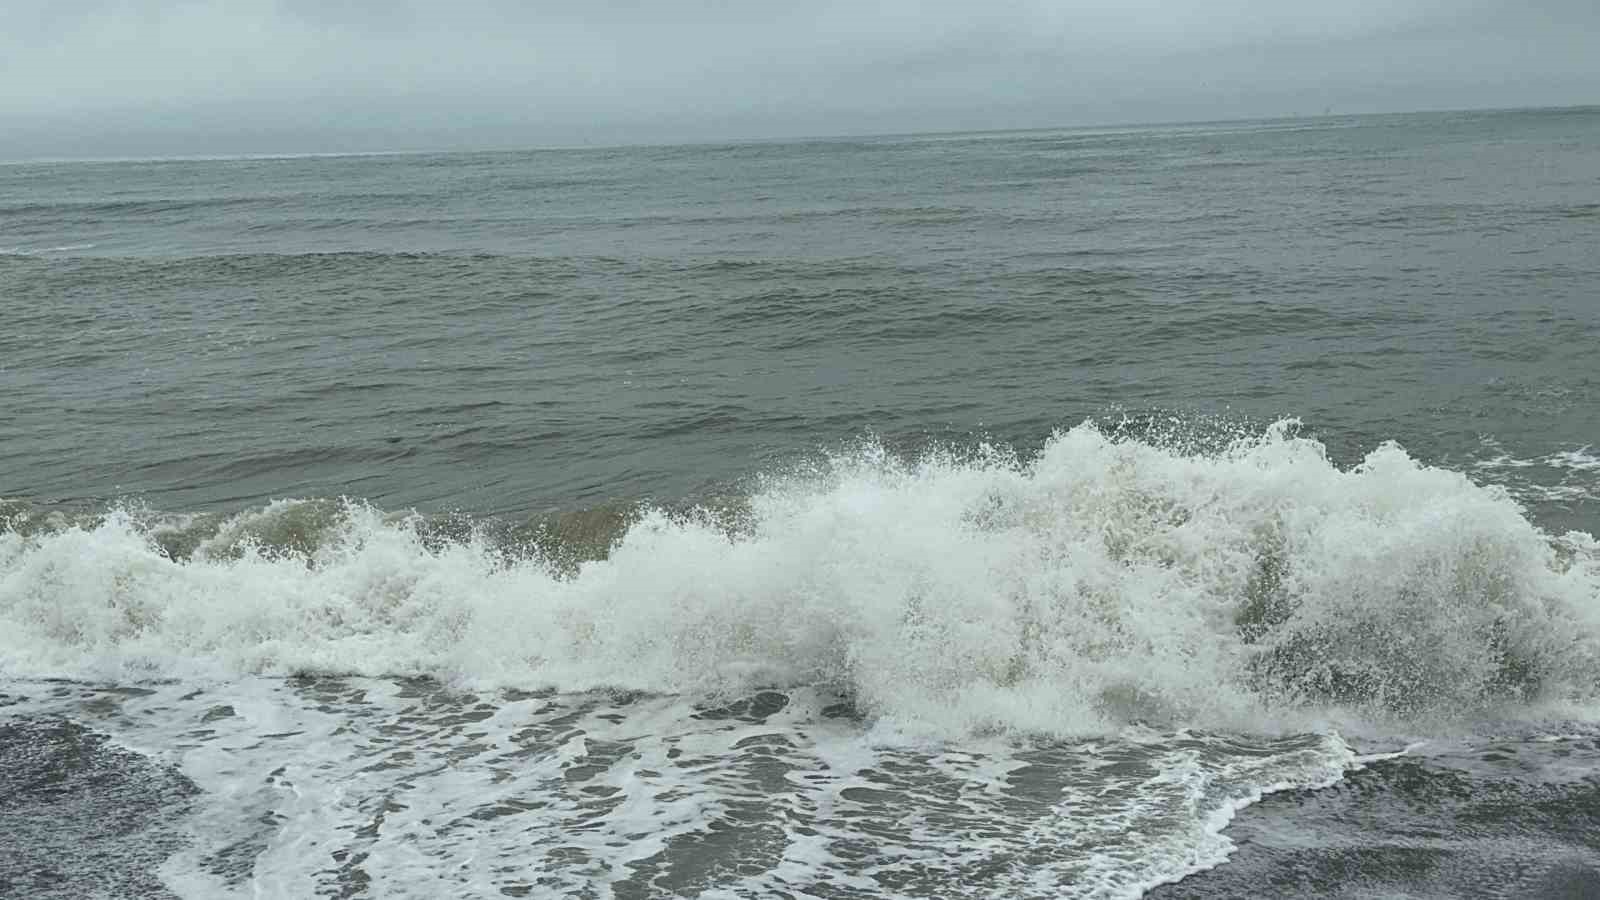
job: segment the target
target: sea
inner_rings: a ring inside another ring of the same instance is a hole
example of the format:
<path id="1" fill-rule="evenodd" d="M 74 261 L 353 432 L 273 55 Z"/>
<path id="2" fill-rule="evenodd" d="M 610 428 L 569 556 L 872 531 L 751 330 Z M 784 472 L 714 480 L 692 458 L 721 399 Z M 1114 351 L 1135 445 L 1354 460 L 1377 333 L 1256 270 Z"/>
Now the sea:
<path id="1" fill-rule="evenodd" d="M 0 164 L 0 896 L 20 898 L 1157 898 L 1600 898 L 1600 107 L 1312 118 L 1161 126 L 459 153 Z"/>

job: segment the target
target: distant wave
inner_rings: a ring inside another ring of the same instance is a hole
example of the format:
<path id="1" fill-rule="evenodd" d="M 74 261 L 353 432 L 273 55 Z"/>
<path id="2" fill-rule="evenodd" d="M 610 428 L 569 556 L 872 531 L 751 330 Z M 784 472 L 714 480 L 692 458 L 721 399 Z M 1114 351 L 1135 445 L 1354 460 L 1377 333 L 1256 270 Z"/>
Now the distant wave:
<path id="1" fill-rule="evenodd" d="M 1528 704 L 1588 704 L 1600 685 L 1600 543 L 1587 534 L 1545 535 L 1503 491 L 1418 462 L 1388 443 L 1348 470 L 1330 463 L 1322 446 L 1286 423 L 1209 453 L 1109 435 L 1088 423 L 1056 435 L 1032 461 L 998 448 L 905 461 L 869 444 L 808 475 L 776 475 L 726 508 L 671 511 L 647 507 L 572 513 L 501 533 L 469 521 L 386 514 L 356 501 L 286 500 L 230 518 L 158 516 L 127 509 L 75 516 L 13 502 L 0 508 L 0 673 L 133 678 L 256 673 L 423 674 L 478 683 L 579 690 L 602 687 L 715 696 L 766 686 L 824 685 L 848 693 L 866 714 L 929 733 L 1089 734 L 1137 720 L 1180 726 L 1246 728 L 1328 714 L 1417 723 L 1484 714 L 1513 715 Z"/>
<path id="2" fill-rule="evenodd" d="M 35 256 L 64 253 L 94 249 L 97 245 L 93 243 L 79 243 L 47 247 L 31 248 L 18 246 L 8 247 L 0 247 L 0 255 L 19 256 Z"/>

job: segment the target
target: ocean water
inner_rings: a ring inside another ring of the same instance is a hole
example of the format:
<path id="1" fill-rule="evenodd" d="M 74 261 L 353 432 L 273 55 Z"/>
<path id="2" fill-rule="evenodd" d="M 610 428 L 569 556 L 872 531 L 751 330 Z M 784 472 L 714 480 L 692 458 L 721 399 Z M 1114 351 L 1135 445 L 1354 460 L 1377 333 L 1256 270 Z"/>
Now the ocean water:
<path id="1" fill-rule="evenodd" d="M 1600 897 L 1600 108 L 1581 108 L 794 142 L 423 155 L 0 164 L 0 897 L 1135 898 Z"/>

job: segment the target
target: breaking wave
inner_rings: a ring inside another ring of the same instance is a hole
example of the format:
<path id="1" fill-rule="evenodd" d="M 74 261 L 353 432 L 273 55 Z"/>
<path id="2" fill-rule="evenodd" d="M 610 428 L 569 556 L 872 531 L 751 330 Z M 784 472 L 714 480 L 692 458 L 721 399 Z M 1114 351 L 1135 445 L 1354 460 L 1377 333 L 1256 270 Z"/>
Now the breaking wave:
<path id="1" fill-rule="evenodd" d="M 1111 435 L 1089 422 L 1057 434 L 1030 459 L 993 446 L 903 460 L 872 444 L 836 456 L 817 472 L 771 475 L 735 505 L 674 511 L 648 507 L 574 513 L 508 529 L 460 518 L 392 515 L 352 501 L 284 501 L 233 517 L 163 517 L 125 508 L 82 518 L 0 505 L 0 675 L 90 678 L 232 677 L 246 673 L 418 674 L 473 684 L 725 696 L 763 686 L 823 685 L 846 693 L 860 713 L 899 729 L 936 734 L 1086 734 L 1138 721 L 1181 727 L 1264 727 L 1332 714 L 1402 722 L 1447 721 L 1553 704 L 1582 709 L 1600 690 L 1600 544 L 1588 534 L 1541 532 L 1504 490 L 1417 462 L 1391 443 L 1344 470 L 1288 421 L 1213 452 Z"/>

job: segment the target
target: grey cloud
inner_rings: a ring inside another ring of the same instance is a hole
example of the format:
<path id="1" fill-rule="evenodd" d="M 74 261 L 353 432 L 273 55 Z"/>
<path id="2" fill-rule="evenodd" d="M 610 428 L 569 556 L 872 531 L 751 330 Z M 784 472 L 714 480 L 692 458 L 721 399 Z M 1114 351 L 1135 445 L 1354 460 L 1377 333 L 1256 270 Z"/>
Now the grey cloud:
<path id="1" fill-rule="evenodd" d="M 118 153 L 119 144 L 149 152 L 221 152 L 494 145 L 1070 124 L 1082 122 L 1279 114 L 1301 111 L 1592 102 L 1600 99 L 1600 5 L 1588 0 L 1346 0 L 1342 3 L 1269 0 L 886 0 L 877 3 L 702 0 L 462 0 L 186 0 L 177 3 L 128 0 L 8 0 L 8 28 L 0 33 L 0 119 L 13 125 L 0 139 L 0 155 Z"/>

